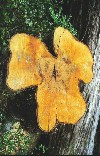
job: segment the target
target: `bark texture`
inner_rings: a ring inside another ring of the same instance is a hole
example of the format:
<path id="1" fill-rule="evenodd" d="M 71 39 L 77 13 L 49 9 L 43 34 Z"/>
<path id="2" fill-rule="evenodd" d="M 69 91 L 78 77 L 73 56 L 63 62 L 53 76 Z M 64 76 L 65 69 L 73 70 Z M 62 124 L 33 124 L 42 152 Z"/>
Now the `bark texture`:
<path id="1" fill-rule="evenodd" d="M 100 111 L 100 36 L 98 35 L 99 31 L 99 28 L 100 4 L 99 0 L 86 0 L 88 1 L 80 0 L 74 0 L 65 5 L 67 12 L 71 13 L 74 18 L 73 19 L 73 23 L 74 25 L 77 29 L 79 33 L 79 39 L 88 45 L 91 50 L 94 59 L 94 63 L 93 68 L 94 77 L 90 84 L 86 85 L 82 88 L 82 93 L 87 103 L 87 111 L 81 119 L 75 126 L 73 125 L 58 125 L 58 126 L 50 135 L 49 148 L 51 153 L 63 155 L 89 155 L 93 154 L 94 144 L 94 140 L 98 123 L 99 119 Z"/>

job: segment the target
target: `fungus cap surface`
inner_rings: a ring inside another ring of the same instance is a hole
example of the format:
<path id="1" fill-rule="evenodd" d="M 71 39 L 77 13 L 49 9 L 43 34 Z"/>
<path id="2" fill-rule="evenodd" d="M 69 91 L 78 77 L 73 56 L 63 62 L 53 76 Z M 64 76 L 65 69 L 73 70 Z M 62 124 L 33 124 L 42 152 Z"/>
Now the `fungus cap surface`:
<path id="1" fill-rule="evenodd" d="M 54 51 L 58 54 L 57 58 L 51 55 L 47 48 L 45 44 L 38 39 L 33 36 L 25 34 L 15 34 L 10 41 L 10 46 L 11 56 L 8 67 L 8 71 L 7 84 L 10 88 L 14 90 L 18 90 L 37 85 L 38 87 L 36 95 L 37 103 L 37 119 L 39 127 L 44 131 L 49 132 L 55 127 L 57 122 L 60 122 L 66 124 L 73 124 L 77 123 L 80 118 L 82 117 L 86 110 L 86 104 L 79 90 L 79 80 L 83 80 L 84 82 L 88 83 L 92 80 L 93 76 L 92 69 L 93 61 L 92 56 L 88 47 L 82 43 L 75 39 L 75 38 L 68 30 L 61 27 L 57 27 L 54 32 Z"/>

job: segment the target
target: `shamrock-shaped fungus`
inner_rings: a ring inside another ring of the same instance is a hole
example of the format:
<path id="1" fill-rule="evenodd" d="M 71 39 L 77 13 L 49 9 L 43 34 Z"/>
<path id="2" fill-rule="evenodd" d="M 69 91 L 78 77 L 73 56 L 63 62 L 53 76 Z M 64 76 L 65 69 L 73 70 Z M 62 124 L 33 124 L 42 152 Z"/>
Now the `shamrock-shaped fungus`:
<path id="1" fill-rule="evenodd" d="M 15 34 L 10 41 L 10 45 L 11 57 L 8 66 L 8 71 L 7 84 L 11 89 L 16 90 L 20 90 L 30 86 L 38 86 L 36 95 L 37 103 L 37 118 L 39 127 L 43 130 L 48 132 L 54 128 L 57 122 L 60 122 L 66 124 L 70 123 L 71 124 L 75 124 L 83 115 L 86 110 L 86 104 L 79 90 L 78 83 L 79 85 L 79 80 L 83 80 L 84 82 L 88 83 L 92 80 L 93 76 L 92 69 L 93 61 L 92 56 L 88 47 L 82 43 L 75 39 L 75 38 L 68 30 L 61 27 L 55 28 L 54 37 L 54 51 L 58 54 L 56 59 L 48 50 L 45 44 L 38 39 L 33 36 L 25 34 Z"/>

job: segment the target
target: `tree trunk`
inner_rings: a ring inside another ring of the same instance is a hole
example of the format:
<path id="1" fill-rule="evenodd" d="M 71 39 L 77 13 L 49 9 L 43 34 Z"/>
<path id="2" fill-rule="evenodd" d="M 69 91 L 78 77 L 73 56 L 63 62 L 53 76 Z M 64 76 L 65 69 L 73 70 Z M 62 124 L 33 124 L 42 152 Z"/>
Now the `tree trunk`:
<path id="1" fill-rule="evenodd" d="M 100 13 L 99 8 L 100 4 L 99 0 L 86 0 L 88 1 L 80 0 L 72 0 L 74 1 L 69 1 L 69 3 L 65 2 L 66 4 L 67 5 L 64 4 L 67 10 L 67 12 L 71 13 L 73 18 L 73 25 L 77 28 L 79 35 L 79 39 L 88 45 L 91 50 L 94 59 L 94 63 L 93 68 L 94 77 L 90 84 L 84 85 L 84 87 L 82 91 L 83 96 L 85 99 L 87 103 L 87 111 L 81 119 L 76 125 L 61 125 L 59 124 L 57 128 L 50 134 L 49 147 L 49 152 L 53 154 L 68 155 L 89 155 L 93 154 L 94 144 L 94 140 L 98 123 L 99 119 L 100 111 L 100 64 L 100 36 L 98 36 L 99 30 L 99 19 Z"/>

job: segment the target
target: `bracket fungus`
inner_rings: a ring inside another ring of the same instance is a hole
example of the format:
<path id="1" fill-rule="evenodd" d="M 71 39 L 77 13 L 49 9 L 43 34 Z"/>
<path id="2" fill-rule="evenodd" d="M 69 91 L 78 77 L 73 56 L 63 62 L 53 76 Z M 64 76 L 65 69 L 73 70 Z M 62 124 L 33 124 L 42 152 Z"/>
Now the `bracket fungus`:
<path id="1" fill-rule="evenodd" d="M 20 90 L 30 86 L 38 86 L 36 95 L 37 103 L 37 118 L 39 127 L 44 131 L 48 132 L 52 130 L 55 126 L 58 121 L 65 124 L 75 124 L 83 115 L 86 110 L 86 104 L 79 90 L 78 84 L 80 79 L 87 83 L 88 83 L 92 80 L 93 76 L 92 70 L 93 60 L 92 56 L 88 47 L 82 43 L 75 39 L 75 38 L 68 30 L 61 27 L 57 27 L 54 32 L 54 51 L 58 54 L 56 59 L 48 50 L 45 44 L 38 39 L 33 36 L 22 33 L 23 34 L 17 34 L 11 38 L 10 43 L 11 58 L 8 65 L 8 69 L 7 84 L 11 89 L 16 90 Z"/>

